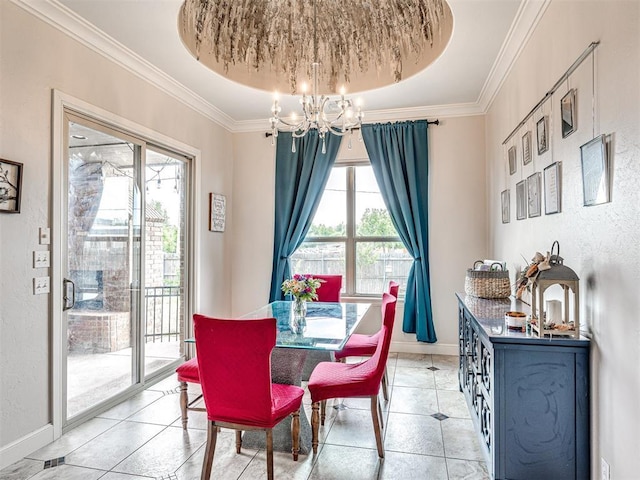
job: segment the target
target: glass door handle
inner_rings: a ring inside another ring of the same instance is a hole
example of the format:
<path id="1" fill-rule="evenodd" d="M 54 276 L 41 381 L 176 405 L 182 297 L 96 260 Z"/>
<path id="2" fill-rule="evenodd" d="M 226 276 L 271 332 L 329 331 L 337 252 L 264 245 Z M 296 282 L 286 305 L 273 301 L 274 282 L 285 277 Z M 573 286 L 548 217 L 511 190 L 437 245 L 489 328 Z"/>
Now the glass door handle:
<path id="1" fill-rule="evenodd" d="M 65 278 L 63 281 L 63 311 L 71 309 L 75 306 L 75 286 L 74 282 L 70 280 Z"/>

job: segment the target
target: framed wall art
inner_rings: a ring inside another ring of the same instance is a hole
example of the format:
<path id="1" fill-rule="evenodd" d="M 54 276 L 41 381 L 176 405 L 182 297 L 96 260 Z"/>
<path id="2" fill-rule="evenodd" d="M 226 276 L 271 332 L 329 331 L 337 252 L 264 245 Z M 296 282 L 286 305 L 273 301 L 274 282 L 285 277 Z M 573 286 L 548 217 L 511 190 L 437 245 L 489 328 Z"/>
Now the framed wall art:
<path id="1" fill-rule="evenodd" d="M 509 169 L 510 175 L 512 175 L 516 173 L 517 169 L 517 155 L 516 148 L 515 146 L 511 146 L 508 150 L 508 155 Z"/>
<path id="2" fill-rule="evenodd" d="M 561 98 L 561 121 L 562 137 L 565 138 L 575 131 L 577 129 L 576 102 L 576 89 L 571 89 Z"/>
<path id="3" fill-rule="evenodd" d="M 582 171 L 584 206 L 590 206 L 610 202 L 609 176 L 609 162 L 605 135 L 600 135 L 580 147 Z"/>
<path id="4" fill-rule="evenodd" d="M 530 163 L 532 159 L 532 138 L 531 131 L 528 131 L 523 135 L 522 140 L 523 161 L 523 165 L 526 165 Z"/>
<path id="5" fill-rule="evenodd" d="M 23 164 L 21 163 L 0 159 L 0 213 L 19 213 L 21 200 L 21 188 Z"/>
<path id="6" fill-rule="evenodd" d="M 517 220 L 521 220 L 527 218 L 526 180 L 522 180 L 516 184 L 516 216 Z"/>
<path id="7" fill-rule="evenodd" d="M 539 156 L 548 150 L 548 116 L 544 116 L 538 120 L 536 125 L 537 139 L 537 152 Z"/>
<path id="8" fill-rule="evenodd" d="M 510 192 L 508 189 L 501 192 L 501 197 L 502 219 L 502 223 L 505 224 L 510 222 Z"/>
<path id="9" fill-rule="evenodd" d="M 560 162 L 555 162 L 544 169 L 545 214 L 547 215 L 561 212 L 561 179 Z"/>
<path id="10" fill-rule="evenodd" d="M 215 232 L 224 232 L 225 228 L 226 204 L 226 197 L 220 194 L 210 193 L 209 199 L 210 203 L 209 221 L 209 230 Z"/>
<path id="11" fill-rule="evenodd" d="M 530 217 L 536 217 L 541 215 L 541 172 L 536 172 L 528 177 L 526 182 L 527 184 L 527 193 L 528 215 Z"/>

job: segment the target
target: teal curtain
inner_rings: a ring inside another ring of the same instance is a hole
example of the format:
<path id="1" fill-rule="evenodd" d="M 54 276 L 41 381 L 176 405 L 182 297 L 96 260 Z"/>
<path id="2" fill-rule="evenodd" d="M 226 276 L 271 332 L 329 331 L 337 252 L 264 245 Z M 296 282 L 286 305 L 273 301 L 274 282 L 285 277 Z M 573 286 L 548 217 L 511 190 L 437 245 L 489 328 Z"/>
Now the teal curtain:
<path id="1" fill-rule="evenodd" d="M 270 302 L 283 299 L 281 285 L 283 281 L 291 276 L 289 258 L 303 241 L 308 231 L 321 198 L 340 146 L 341 137 L 327 133 L 325 139 L 326 153 L 322 152 L 323 140 L 319 138 L 318 130 L 311 130 L 301 138 L 293 139 L 291 132 L 282 132 L 278 134 L 276 150 L 274 251 L 270 295 Z M 292 152 L 292 141 L 295 141 L 295 152 Z"/>
<path id="2" fill-rule="evenodd" d="M 408 276 L 404 307 L 403 332 L 416 334 L 417 340 L 432 343 L 437 341 L 436 334 L 433 324 L 430 288 L 428 233 L 428 157 L 427 120 L 422 121 L 363 125 L 362 134 L 375 176 L 393 223 L 403 243 L 414 260 Z"/>

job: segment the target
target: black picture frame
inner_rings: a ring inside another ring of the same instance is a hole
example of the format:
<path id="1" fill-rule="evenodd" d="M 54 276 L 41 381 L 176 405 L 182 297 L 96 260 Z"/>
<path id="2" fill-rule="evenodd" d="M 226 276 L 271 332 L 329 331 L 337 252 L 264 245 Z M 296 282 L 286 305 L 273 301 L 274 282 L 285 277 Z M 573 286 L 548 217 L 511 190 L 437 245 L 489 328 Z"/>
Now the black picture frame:
<path id="1" fill-rule="evenodd" d="M 0 159 L 0 213 L 20 213 L 21 199 L 21 186 L 23 174 L 23 164 L 3 159 Z"/>
<path id="2" fill-rule="evenodd" d="M 554 163 L 544 168 L 544 179 L 545 215 L 555 214 L 561 212 L 561 162 L 554 162 Z"/>
<path id="3" fill-rule="evenodd" d="M 522 180 L 516 184 L 516 220 L 522 220 L 527 218 L 527 210 L 526 187 L 526 180 Z"/>
<path id="4" fill-rule="evenodd" d="M 581 153 L 581 158 L 584 206 L 591 206 L 610 202 L 610 179 L 608 149 L 605 135 L 601 135 L 596 137 L 580 147 Z"/>
<path id="5" fill-rule="evenodd" d="M 510 222 L 510 193 L 509 188 L 501 192 L 501 199 L 502 219 L 502 223 L 505 224 Z"/>
<path id="6" fill-rule="evenodd" d="M 508 155 L 509 169 L 510 175 L 512 175 L 516 173 L 517 169 L 517 151 L 515 146 L 511 146 L 508 150 Z"/>
<path id="7" fill-rule="evenodd" d="M 529 218 L 541 216 L 541 172 L 536 172 L 528 177 L 527 178 L 527 209 Z"/>
<path id="8" fill-rule="evenodd" d="M 538 155 L 541 155 L 548 150 L 549 146 L 548 131 L 548 116 L 544 116 L 538 120 L 536 124 L 537 142 L 537 151 Z"/>
<path id="9" fill-rule="evenodd" d="M 526 165 L 532 162 L 532 138 L 531 131 L 527 131 L 522 137 L 523 165 Z"/>
<path id="10" fill-rule="evenodd" d="M 576 100 L 577 93 L 576 89 L 571 89 L 560 99 L 561 121 L 562 138 L 566 138 L 567 137 L 577 130 Z"/>

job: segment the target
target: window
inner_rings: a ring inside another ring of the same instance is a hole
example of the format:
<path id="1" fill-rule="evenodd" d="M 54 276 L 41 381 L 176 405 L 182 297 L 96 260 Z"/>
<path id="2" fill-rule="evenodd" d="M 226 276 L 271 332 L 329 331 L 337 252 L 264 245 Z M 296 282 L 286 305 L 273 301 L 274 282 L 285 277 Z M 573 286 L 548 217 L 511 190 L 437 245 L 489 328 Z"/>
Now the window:
<path id="1" fill-rule="evenodd" d="M 384 203 L 372 169 L 368 162 L 351 165 L 337 165 L 333 168 L 307 237 L 291 258 L 292 273 L 343 274 L 343 295 L 351 296 L 364 295 L 378 295 L 387 289 L 390 280 L 398 281 L 404 291 L 409 270 L 413 261 L 400 240 Z"/>

